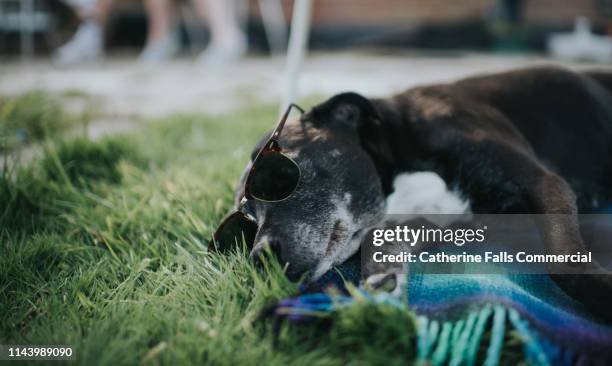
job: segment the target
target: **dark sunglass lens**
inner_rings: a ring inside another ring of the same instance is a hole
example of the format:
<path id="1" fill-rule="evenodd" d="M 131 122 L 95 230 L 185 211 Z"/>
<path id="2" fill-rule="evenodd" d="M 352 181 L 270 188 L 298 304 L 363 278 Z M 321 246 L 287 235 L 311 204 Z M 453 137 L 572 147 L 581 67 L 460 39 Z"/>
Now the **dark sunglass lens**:
<path id="1" fill-rule="evenodd" d="M 295 162 L 287 157 L 279 153 L 272 153 L 260 157 L 249 177 L 249 187 L 251 195 L 257 199 L 265 201 L 277 201 L 284 200 L 292 194 L 298 185 L 300 174 L 299 168 Z"/>
<path id="2" fill-rule="evenodd" d="M 248 249 L 252 248 L 257 231 L 257 227 L 256 223 L 239 214 L 235 214 L 227 219 L 217 231 L 215 234 L 214 239 L 216 243 L 217 249 L 220 252 L 226 252 L 238 246 L 242 245 L 243 239 Z"/>

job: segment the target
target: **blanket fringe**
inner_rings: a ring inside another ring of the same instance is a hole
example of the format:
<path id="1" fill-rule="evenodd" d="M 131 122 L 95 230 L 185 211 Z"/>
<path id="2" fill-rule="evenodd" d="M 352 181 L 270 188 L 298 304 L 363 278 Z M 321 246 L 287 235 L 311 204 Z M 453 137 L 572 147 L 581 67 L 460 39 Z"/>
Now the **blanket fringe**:
<path id="1" fill-rule="evenodd" d="M 531 365 L 587 365 L 595 361 L 583 354 L 577 354 L 556 344 L 531 327 L 529 322 L 521 316 L 519 312 L 513 308 L 498 304 L 484 304 L 481 308 L 466 312 L 461 318 L 453 320 L 441 320 L 422 315 L 416 316 L 417 350 L 417 365 L 429 365 L 470 366 L 476 364 L 479 350 L 483 349 L 485 340 L 484 334 L 489 331 L 488 343 L 483 364 L 487 366 L 494 366 L 500 364 L 506 333 L 510 331 L 522 339 L 524 359 Z M 332 312 L 361 301 L 390 304 L 399 307 L 406 307 L 406 304 L 388 296 L 377 294 L 373 295 L 361 290 L 353 291 L 352 296 L 332 296 L 322 293 L 304 295 L 279 302 L 274 312 L 276 316 L 290 320 L 300 322 L 328 316 Z"/>
<path id="2" fill-rule="evenodd" d="M 470 365 L 475 365 L 478 351 L 481 345 L 482 338 L 489 320 L 493 313 L 493 322 L 490 341 L 485 360 L 483 364 L 487 366 L 497 365 L 499 363 L 504 336 L 507 310 L 503 307 L 486 305 L 481 310 L 469 312 L 466 317 L 453 322 L 446 321 L 441 326 L 439 321 L 430 319 L 424 316 L 417 316 L 417 364 L 424 365 L 447 365 L 451 366 Z"/>

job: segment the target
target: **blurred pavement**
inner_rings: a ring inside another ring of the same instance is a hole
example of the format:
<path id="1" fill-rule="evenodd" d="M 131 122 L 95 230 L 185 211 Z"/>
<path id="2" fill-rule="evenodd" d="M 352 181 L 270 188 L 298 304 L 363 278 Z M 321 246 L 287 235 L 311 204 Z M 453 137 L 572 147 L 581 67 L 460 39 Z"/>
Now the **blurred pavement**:
<path id="1" fill-rule="evenodd" d="M 44 90 L 65 95 L 87 95 L 95 100 L 96 115 L 122 119 L 145 118 L 157 118 L 176 113 L 199 113 L 218 114 L 256 102 L 279 102 L 285 58 L 251 57 L 221 70 L 204 70 L 190 59 L 181 59 L 156 67 L 144 67 L 132 59 L 111 59 L 100 63 L 66 68 L 60 68 L 41 61 L 25 66 L 18 63 L 0 65 L 0 94 L 13 95 L 32 90 Z M 318 95 L 322 97 L 341 91 L 353 90 L 369 96 L 382 96 L 419 84 L 448 81 L 477 73 L 488 72 L 552 62 L 539 57 L 460 53 L 437 56 L 409 53 L 385 53 L 348 51 L 310 54 L 305 63 L 300 84 L 301 96 Z M 582 64 L 566 65 L 572 67 L 584 68 L 605 66 Z"/>

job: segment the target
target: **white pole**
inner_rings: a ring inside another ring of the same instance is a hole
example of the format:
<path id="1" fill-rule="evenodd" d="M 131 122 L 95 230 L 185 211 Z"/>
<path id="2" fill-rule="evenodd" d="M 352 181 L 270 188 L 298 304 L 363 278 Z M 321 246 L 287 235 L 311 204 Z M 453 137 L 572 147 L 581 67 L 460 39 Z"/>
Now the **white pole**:
<path id="1" fill-rule="evenodd" d="M 310 25 L 311 7 L 311 0 L 296 0 L 294 4 L 288 48 L 282 98 L 279 110 L 279 115 L 283 113 L 286 108 L 290 103 L 294 102 L 297 96 L 297 86 L 299 80 L 299 76 L 307 48 Z"/>

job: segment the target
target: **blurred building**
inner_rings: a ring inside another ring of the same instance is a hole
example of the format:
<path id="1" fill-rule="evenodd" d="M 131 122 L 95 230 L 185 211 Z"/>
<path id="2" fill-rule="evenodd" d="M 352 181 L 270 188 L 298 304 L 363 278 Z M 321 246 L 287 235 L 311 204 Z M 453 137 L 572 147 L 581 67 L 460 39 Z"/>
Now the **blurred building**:
<path id="1" fill-rule="evenodd" d="M 351 24 L 386 25 L 395 25 L 409 23 L 446 22 L 491 16 L 503 6 L 503 1 L 481 0 L 464 0 L 460 1 L 438 0 L 334 0 L 330 1 L 320 0 L 314 0 L 313 23 L 317 25 L 325 25 L 341 23 Z M 581 0 L 522 0 L 525 24 L 569 25 L 573 23 L 576 16 L 581 15 L 591 18 L 596 22 L 608 21 L 602 9 L 606 6 L 605 1 Z M 292 2 L 287 0 L 283 2 L 289 7 Z"/>
<path id="2" fill-rule="evenodd" d="M 460 1 L 442 0 L 313 0 L 311 47 L 330 48 L 352 46 L 391 46 L 434 49 L 461 48 L 475 49 L 508 48 L 527 50 L 538 50 L 543 48 L 545 38 L 550 32 L 570 29 L 577 16 L 586 16 L 591 20 L 595 31 L 601 34 L 612 34 L 612 0 L 464 0 Z M 107 44 L 111 49 L 137 47 L 143 45 L 146 26 L 146 19 L 140 0 L 116 0 L 117 6 L 107 30 Z M 45 53 L 65 39 L 74 28 L 75 20 L 66 7 L 58 0 L 33 0 L 37 12 L 47 14 L 49 21 L 37 29 L 36 48 L 39 53 Z M 18 21 L 10 21 L 9 15 L 25 0 L 0 0 L 0 53 L 19 52 Z M 259 0 L 237 0 L 248 1 L 248 20 L 244 26 L 248 29 L 251 49 L 265 51 L 267 46 L 259 12 Z M 205 42 L 206 28 L 190 19 L 183 19 L 185 39 L 194 42 Z M 286 18 L 290 18 L 293 0 L 278 0 L 282 2 Z M 202 34 L 203 38 L 194 40 L 193 34 Z"/>

